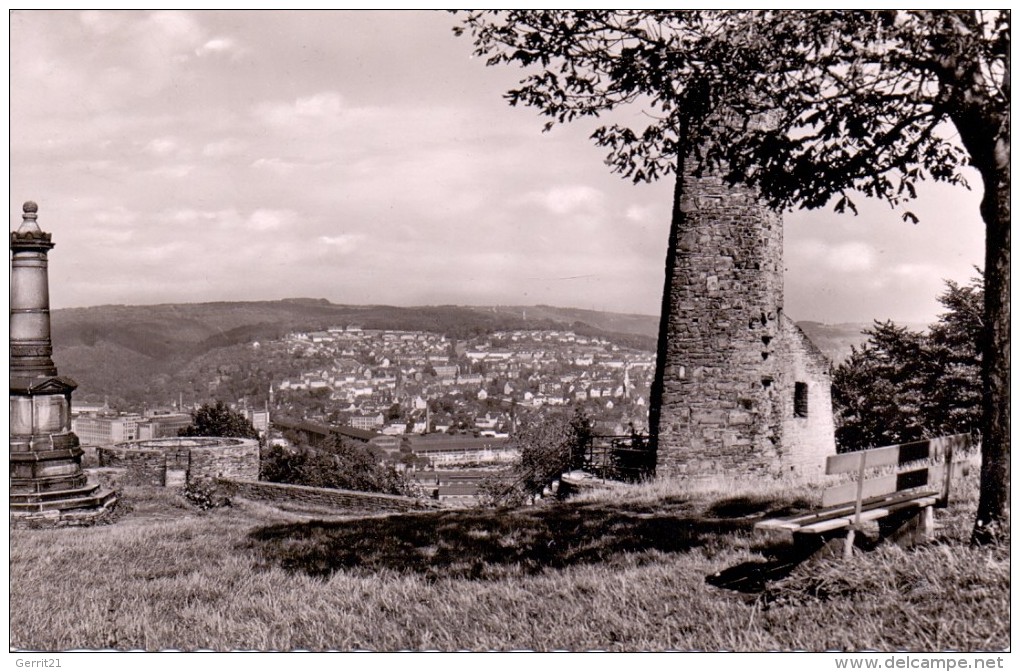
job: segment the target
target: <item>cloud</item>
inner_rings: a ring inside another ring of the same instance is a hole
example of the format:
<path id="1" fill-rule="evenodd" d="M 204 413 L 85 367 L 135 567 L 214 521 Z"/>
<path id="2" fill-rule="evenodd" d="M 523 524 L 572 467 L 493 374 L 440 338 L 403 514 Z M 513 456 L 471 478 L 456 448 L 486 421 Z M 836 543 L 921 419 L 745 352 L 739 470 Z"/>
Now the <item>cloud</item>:
<path id="1" fill-rule="evenodd" d="M 298 215 L 294 211 L 288 210 L 276 210 L 260 209 L 253 212 L 246 222 L 247 227 L 255 231 L 265 231 L 282 228 L 294 224 L 298 219 Z"/>
<path id="2" fill-rule="evenodd" d="M 196 167 L 191 164 L 169 164 L 157 166 L 150 171 L 152 175 L 177 179 L 181 179 L 189 176 Z"/>
<path id="3" fill-rule="evenodd" d="M 297 99 L 293 106 L 294 112 L 300 116 L 311 117 L 334 116 L 340 113 L 343 109 L 343 99 L 337 92 L 325 92 L 306 97 Z"/>
<path id="4" fill-rule="evenodd" d="M 202 155 L 209 158 L 221 158 L 237 154 L 243 151 L 246 145 L 242 142 L 234 138 L 228 138 L 216 141 L 205 144 L 202 149 Z"/>
<path id="5" fill-rule="evenodd" d="M 291 173 L 297 167 L 296 163 L 290 162 L 276 157 L 268 158 L 263 157 L 256 160 L 251 163 L 251 167 L 260 170 L 270 170 L 277 173 Z"/>
<path id="6" fill-rule="evenodd" d="M 829 267 L 839 272 L 851 273 L 868 272 L 875 266 L 875 252 L 871 246 L 864 243 L 852 241 L 835 245 L 829 250 L 826 260 Z"/>
<path id="7" fill-rule="evenodd" d="M 343 98 L 339 93 L 332 91 L 325 91 L 304 97 L 300 97 L 290 102 L 261 103 L 256 109 L 256 116 L 273 125 L 288 127 L 297 124 L 304 126 L 311 122 L 326 120 L 337 120 L 345 110 Z"/>
<path id="8" fill-rule="evenodd" d="M 238 48 L 236 42 L 230 38 L 218 37 L 207 41 L 201 46 L 195 50 L 196 56 L 201 57 L 211 55 L 238 53 Z"/>
<path id="9" fill-rule="evenodd" d="M 624 215 L 625 219 L 631 222 L 642 224 L 643 223 L 657 223 L 657 219 L 661 211 L 661 207 L 645 205 L 636 205 L 632 204 L 626 208 Z"/>
<path id="10" fill-rule="evenodd" d="M 152 140 L 145 145 L 145 150 L 155 156 L 164 157 L 173 152 L 178 146 L 176 141 L 171 138 L 163 137 L 165 138 L 157 138 Z"/>
<path id="11" fill-rule="evenodd" d="M 330 253 L 348 254 L 354 252 L 365 238 L 364 234 L 341 234 L 336 236 L 319 236 L 318 241 L 329 248 Z"/>
<path id="12" fill-rule="evenodd" d="M 858 241 L 831 243 L 816 239 L 803 239 L 795 242 L 791 247 L 788 263 L 799 267 L 803 266 L 812 267 L 822 266 L 824 270 L 838 273 L 853 274 L 871 271 L 875 266 L 877 254 L 871 245 Z"/>
<path id="13" fill-rule="evenodd" d="M 604 195 L 598 190 L 586 185 L 568 185 L 566 186 L 554 187 L 542 192 L 533 192 L 525 196 L 524 201 L 537 203 L 554 215 L 566 215 L 581 212 L 591 213 L 601 211 L 604 207 Z"/>
<path id="14" fill-rule="evenodd" d="M 924 263 L 901 263 L 893 266 L 888 270 L 891 275 L 904 280 L 911 281 L 929 281 L 933 279 L 940 280 L 942 270 L 932 264 Z"/>

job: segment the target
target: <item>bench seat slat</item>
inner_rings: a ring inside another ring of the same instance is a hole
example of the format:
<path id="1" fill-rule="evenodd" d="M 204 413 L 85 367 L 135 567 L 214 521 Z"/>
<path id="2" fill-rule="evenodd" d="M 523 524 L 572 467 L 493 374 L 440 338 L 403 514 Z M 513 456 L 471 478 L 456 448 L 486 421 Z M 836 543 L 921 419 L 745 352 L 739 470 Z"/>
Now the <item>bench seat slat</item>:
<path id="1" fill-rule="evenodd" d="M 758 529 L 767 530 L 782 530 L 797 531 L 816 524 L 838 519 L 852 519 L 855 507 L 851 504 L 832 507 L 827 509 L 781 518 L 768 519 L 761 521 L 754 526 Z M 938 491 L 929 489 L 905 493 L 897 493 L 893 496 L 885 496 L 873 498 L 862 503 L 862 512 L 875 509 L 896 510 L 905 506 L 912 506 L 914 501 L 937 500 Z"/>
<path id="2" fill-rule="evenodd" d="M 800 527 L 794 531 L 801 533 L 816 534 L 847 527 L 851 525 L 852 519 L 848 517 L 841 517 L 811 524 L 811 525 Z"/>
<path id="3" fill-rule="evenodd" d="M 938 501 L 937 497 L 931 496 L 914 500 L 910 500 L 886 507 L 875 508 L 862 512 L 861 522 L 867 522 L 884 518 L 896 511 L 911 508 L 923 508 L 934 505 Z M 808 534 L 816 534 L 851 526 L 854 522 L 854 516 L 850 515 L 799 527 L 792 531 Z"/>

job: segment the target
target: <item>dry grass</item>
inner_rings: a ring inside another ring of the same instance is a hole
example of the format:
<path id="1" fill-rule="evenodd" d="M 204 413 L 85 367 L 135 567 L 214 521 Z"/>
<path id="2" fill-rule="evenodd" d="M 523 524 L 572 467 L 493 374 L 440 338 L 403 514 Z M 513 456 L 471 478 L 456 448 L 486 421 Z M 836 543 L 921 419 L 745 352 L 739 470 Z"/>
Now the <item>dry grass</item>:
<path id="1" fill-rule="evenodd" d="M 308 521 L 249 504 L 200 514 L 167 492 L 128 488 L 123 497 L 132 508 L 112 527 L 11 533 L 11 645 L 20 649 L 63 650 L 72 648 L 262 650 L 710 650 L 984 650 L 1009 648 L 1009 549 L 970 549 L 966 542 L 975 502 L 972 494 L 937 516 L 941 524 L 936 541 L 919 549 L 882 548 L 844 562 L 812 562 L 752 593 L 715 588 L 705 578 L 727 568 L 762 565 L 783 546 L 752 531 L 754 521 L 763 515 L 806 505 L 810 491 L 781 494 L 728 490 L 725 496 L 689 491 L 661 481 L 524 509 L 443 511 L 346 520 Z"/>

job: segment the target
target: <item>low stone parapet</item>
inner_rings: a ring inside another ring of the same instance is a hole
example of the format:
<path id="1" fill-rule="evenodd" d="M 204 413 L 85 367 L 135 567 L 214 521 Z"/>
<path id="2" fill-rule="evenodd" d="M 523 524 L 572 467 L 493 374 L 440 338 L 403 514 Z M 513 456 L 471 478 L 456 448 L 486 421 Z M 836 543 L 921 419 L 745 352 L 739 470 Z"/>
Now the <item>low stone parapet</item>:
<path id="1" fill-rule="evenodd" d="M 415 511 L 436 508 L 433 502 L 403 496 L 286 484 L 258 481 L 221 478 L 215 480 L 224 495 L 260 501 L 278 505 L 301 506 L 332 509 L 339 513 L 354 513 L 377 512 L 381 513 Z"/>
<path id="2" fill-rule="evenodd" d="M 124 469 L 122 480 L 125 485 L 179 486 L 186 482 L 219 478 L 234 478 L 244 480 L 256 480 L 259 473 L 259 445 L 256 439 L 217 437 L 177 437 L 140 440 L 122 443 L 98 449 L 100 467 Z"/>

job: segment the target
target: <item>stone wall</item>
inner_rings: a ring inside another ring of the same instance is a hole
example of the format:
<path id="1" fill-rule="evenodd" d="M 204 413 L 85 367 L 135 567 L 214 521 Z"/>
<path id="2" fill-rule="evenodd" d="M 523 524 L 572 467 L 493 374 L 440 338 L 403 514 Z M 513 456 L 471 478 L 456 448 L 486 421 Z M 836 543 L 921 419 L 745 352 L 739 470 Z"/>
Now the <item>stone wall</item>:
<path id="1" fill-rule="evenodd" d="M 182 471 L 187 482 L 197 479 L 224 477 L 257 480 L 259 472 L 259 442 L 254 439 L 211 437 L 178 437 L 172 438 L 149 439 L 122 443 L 98 449 L 100 467 L 116 468 L 124 470 L 121 482 L 127 485 L 171 486 L 179 484 Z"/>
<path id="2" fill-rule="evenodd" d="M 683 215 L 672 235 L 677 257 L 665 289 L 669 317 L 657 428 L 657 475 L 668 477 L 772 477 L 805 469 L 813 471 L 820 455 L 834 453 L 827 369 L 814 355 L 818 352 L 783 313 L 783 233 L 781 217 L 762 204 L 748 187 L 726 185 L 719 177 L 685 175 L 679 207 Z M 794 417 L 793 399 L 796 382 L 807 383 L 810 411 L 808 418 Z M 820 420 L 824 413 L 829 419 L 828 429 Z"/>
<path id="3" fill-rule="evenodd" d="M 782 411 L 783 423 L 781 467 L 784 473 L 794 473 L 805 476 L 815 476 L 824 473 L 825 458 L 836 453 L 834 433 L 835 429 L 831 398 L 831 379 L 829 373 L 830 362 L 791 319 L 784 320 L 783 358 L 785 362 Z M 806 415 L 799 415 L 795 406 L 796 385 L 799 381 L 807 388 Z"/>
<path id="4" fill-rule="evenodd" d="M 334 508 L 338 513 L 395 512 L 419 510 L 435 508 L 435 503 L 408 497 L 363 492 L 246 480 L 221 478 L 217 482 L 227 497 L 239 497 L 281 505 Z"/>
<path id="5" fill-rule="evenodd" d="M 142 485 L 163 486 L 165 481 L 166 467 L 166 456 L 162 450 L 134 447 L 129 444 L 119 444 L 114 446 L 99 448 L 99 461 L 101 467 L 122 470 L 122 475 L 119 480 L 122 485 Z"/>
<path id="6" fill-rule="evenodd" d="M 738 471 L 749 475 L 775 471 L 780 451 L 781 418 L 777 415 L 774 387 L 778 366 L 775 350 L 782 314 L 782 225 L 780 217 L 762 205 L 748 188 L 728 186 L 718 177 L 697 178 L 687 174 L 679 207 L 684 215 L 673 242 L 678 253 L 668 290 L 670 320 L 658 433 L 657 474 L 668 476 L 706 476 Z"/>
<path id="7" fill-rule="evenodd" d="M 195 447 L 190 450 L 190 459 L 187 477 L 189 481 L 204 478 L 225 478 L 256 481 L 259 476 L 259 446 L 257 440 L 245 439 L 234 445 Z"/>

